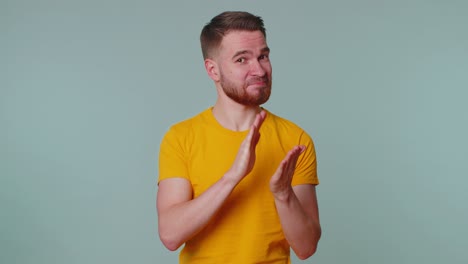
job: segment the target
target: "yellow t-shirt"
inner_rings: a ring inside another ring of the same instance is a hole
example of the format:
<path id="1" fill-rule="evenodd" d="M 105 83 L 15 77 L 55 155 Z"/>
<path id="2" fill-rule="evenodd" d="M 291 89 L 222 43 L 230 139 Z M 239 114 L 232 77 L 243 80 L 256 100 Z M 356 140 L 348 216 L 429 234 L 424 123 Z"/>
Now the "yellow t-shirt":
<path id="1" fill-rule="evenodd" d="M 273 197 L 269 189 L 269 181 L 287 152 L 296 145 L 304 145 L 308 147 L 299 157 L 292 185 L 307 184 L 318 184 L 315 152 L 313 142 L 309 135 L 296 125 L 267 111 L 267 116 L 260 129 L 260 139 L 256 149 L 256 161 L 253 169 L 237 186 L 217 214 L 203 230 L 186 243 L 180 255 L 180 264 L 209 264 L 290 263 L 290 247 L 283 234 Z M 178 177 L 185 178 L 191 182 L 194 198 L 196 198 L 224 175 L 232 165 L 238 150 L 248 131 L 237 132 L 226 129 L 217 122 L 209 108 L 196 116 L 172 126 L 162 140 L 159 158 L 159 181 L 169 178 Z"/>

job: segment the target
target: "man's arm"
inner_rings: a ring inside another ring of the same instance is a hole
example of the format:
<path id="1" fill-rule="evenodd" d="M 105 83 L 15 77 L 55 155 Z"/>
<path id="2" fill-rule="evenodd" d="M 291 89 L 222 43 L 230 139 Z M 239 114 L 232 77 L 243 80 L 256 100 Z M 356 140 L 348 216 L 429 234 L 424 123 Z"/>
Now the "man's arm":
<path id="1" fill-rule="evenodd" d="M 255 149 L 260 137 L 259 129 L 265 118 L 266 114 L 263 110 L 256 118 L 246 138 L 242 143 L 232 166 L 228 172 L 218 181 L 209 188 L 202 194 L 194 199 L 190 182 L 186 179 L 182 178 L 171 178 L 163 180 L 159 183 L 159 187 L 157 197 L 158 227 L 160 238 L 164 245 L 170 250 L 175 250 L 205 227 L 211 219 L 221 207 L 237 185 L 253 168 L 255 161 Z"/>
<path id="2" fill-rule="evenodd" d="M 315 185 L 308 184 L 298 185 L 292 188 L 291 183 L 298 157 L 305 150 L 305 146 L 297 146 L 288 153 L 271 179 L 270 183 L 270 187 L 275 199 L 275 203 L 285 236 L 291 247 L 300 259 L 306 259 L 315 253 L 321 233 L 317 200 L 316 196 Z"/>
<path id="3" fill-rule="evenodd" d="M 170 250 L 175 250 L 203 228 L 216 213 L 237 184 L 233 181 L 226 178 L 228 177 L 223 177 L 197 198 L 192 199 L 192 188 L 189 181 L 183 178 L 174 178 L 166 179 L 160 182 L 157 196 L 158 226 L 160 238 L 164 245 Z"/>

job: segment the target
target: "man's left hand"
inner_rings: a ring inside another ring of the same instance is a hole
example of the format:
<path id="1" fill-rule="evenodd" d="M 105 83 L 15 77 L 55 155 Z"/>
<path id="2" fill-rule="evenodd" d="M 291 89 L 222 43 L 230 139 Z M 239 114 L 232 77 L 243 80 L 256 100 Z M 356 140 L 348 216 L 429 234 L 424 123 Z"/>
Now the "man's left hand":
<path id="1" fill-rule="evenodd" d="M 296 146 L 291 150 L 289 151 L 284 159 L 283 159 L 275 173 L 273 175 L 270 181 L 270 189 L 276 199 L 285 200 L 294 192 L 291 185 L 298 158 L 300 155 L 306 148 L 305 146 Z"/>

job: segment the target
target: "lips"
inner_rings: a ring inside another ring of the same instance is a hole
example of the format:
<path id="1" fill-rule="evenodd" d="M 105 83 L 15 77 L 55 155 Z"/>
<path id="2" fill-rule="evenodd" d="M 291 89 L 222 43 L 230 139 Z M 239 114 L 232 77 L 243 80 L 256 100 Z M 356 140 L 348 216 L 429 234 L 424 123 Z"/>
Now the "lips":
<path id="1" fill-rule="evenodd" d="M 247 84 L 250 85 L 266 85 L 268 82 L 268 78 L 264 77 L 266 78 L 254 78 L 247 81 Z"/>

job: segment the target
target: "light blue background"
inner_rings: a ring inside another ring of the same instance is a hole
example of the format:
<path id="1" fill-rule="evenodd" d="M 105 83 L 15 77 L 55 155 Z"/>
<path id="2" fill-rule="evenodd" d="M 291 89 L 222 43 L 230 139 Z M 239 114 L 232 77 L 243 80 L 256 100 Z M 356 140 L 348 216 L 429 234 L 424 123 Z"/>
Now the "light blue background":
<path id="1" fill-rule="evenodd" d="M 308 131 L 315 139 L 321 183 L 318 190 L 323 236 L 316 254 L 304 263 L 400 263 L 468 263 L 467 149 L 468 119 L 467 97 L 468 79 L 468 1 L 338 1 L 175 1 L 119 0 L 44 1 L 2 0 L 0 4 L 0 186 L 1 195 L 0 263 L 177 263 L 177 252 L 167 252 L 158 239 L 155 201 L 159 142 L 169 125 L 196 114 L 215 103 L 215 89 L 204 71 L 198 39 L 201 27 L 215 15 L 226 10 L 246 10 L 263 17 L 266 25 L 274 72 L 273 96 L 266 105 L 268 109 L 297 123 Z"/>

